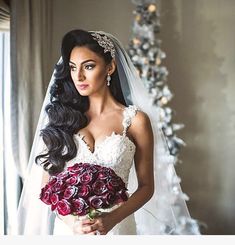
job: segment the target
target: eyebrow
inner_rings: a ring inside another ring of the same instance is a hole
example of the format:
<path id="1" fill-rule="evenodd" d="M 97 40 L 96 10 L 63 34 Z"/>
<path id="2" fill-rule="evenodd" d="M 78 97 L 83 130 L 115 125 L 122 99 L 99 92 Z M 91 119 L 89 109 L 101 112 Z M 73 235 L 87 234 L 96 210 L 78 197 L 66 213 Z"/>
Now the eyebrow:
<path id="1" fill-rule="evenodd" d="M 83 64 L 91 61 L 95 62 L 95 60 L 89 59 L 84 61 L 80 64 Z M 74 62 L 70 61 L 68 62 L 74 65 L 76 65 Z"/>

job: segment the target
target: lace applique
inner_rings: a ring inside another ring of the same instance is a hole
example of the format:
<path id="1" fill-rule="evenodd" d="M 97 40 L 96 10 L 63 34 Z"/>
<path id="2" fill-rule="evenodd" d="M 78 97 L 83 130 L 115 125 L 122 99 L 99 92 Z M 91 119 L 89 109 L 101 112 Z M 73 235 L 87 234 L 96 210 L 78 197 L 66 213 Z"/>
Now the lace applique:
<path id="1" fill-rule="evenodd" d="M 122 124 L 124 128 L 123 133 L 125 136 L 128 128 L 131 124 L 132 118 L 135 116 L 138 109 L 135 105 L 131 105 L 127 108 L 129 109 L 124 110 L 124 118 Z"/>
<path id="2" fill-rule="evenodd" d="M 74 136 L 75 143 L 77 144 L 78 150 L 76 157 L 68 162 L 67 161 L 67 166 L 70 166 L 77 162 L 86 162 L 94 164 L 98 164 L 103 166 L 110 167 L 121 177 L 127 186 L 128 182 L 128 178 L 131 166 L 132 166 L 135 152 L 136 148 L 135 144 L 129 138 L 126 134 L 128 128 L 131 124 L 131 120 L 136 114 L 137 110 L 136 106 L 131 105 L 131 106 L 125 108 L 123 112 L 123 120 L 122 124 L 124 128 L 123 129 L 123 134 L 117 134 L 114 132 L 110 135 L 105 138 L 100 144 L 96 146 L 93 153 L 80 135 L 76 134 Z"/>

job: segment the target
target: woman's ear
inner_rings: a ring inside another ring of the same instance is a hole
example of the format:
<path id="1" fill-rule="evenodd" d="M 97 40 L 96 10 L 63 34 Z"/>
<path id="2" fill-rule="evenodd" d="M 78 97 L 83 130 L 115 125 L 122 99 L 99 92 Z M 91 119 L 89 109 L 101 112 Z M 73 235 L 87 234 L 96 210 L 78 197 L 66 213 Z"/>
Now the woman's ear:
<path id="1" fill-rule="evenodd" d="M 113 58 L 111 62 L 108 66 L 108 72 L 111 76 L 113 74 L 116 68 L 116 63 L 114 59 Z"/>

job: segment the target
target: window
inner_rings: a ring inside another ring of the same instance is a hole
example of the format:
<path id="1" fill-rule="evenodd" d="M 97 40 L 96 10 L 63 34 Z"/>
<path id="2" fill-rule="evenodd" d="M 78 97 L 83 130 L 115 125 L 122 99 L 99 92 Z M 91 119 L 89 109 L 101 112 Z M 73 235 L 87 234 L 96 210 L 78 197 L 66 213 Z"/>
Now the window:
<path id="1" fill-rule="evenodd" d="M 17 195 L 18 191 L 18 179 L 16 169 L 12 155 L 11 132 L 11 122 L 10 124 L 11 116 L 11 93 L 10 58 L 10 35 L 9 31 L 0 32 L 0 99 L 1 97 L 0 104 L 1 111 L 0 116 L 0 182 L 1 180 L 0 189 L 0 235 L 12 233 L 13 226 L 16 216 L 17 204 L 18 200 Z"/>

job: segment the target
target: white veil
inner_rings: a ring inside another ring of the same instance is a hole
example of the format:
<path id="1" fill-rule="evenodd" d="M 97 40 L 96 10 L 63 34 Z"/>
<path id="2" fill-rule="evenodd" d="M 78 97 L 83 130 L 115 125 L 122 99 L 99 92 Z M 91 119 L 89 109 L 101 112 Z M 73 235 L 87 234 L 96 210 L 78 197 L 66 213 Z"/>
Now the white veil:
<path id="1" fill-rule="evenodd" d="M 108 36 L 114 44 L 116 51 L 115 58 L 117 63 L 117 67 L 122 89 L 127 104 L 132 103 L 149 115 L 153 129 L 154 137 L 154 166 L 155 188 L 155 192 L 151 200 L 135 213 L 135 217 L 137 225 L 137 230 L 138 234 L 200 234 L 197 222 L 190 217 L 185 201 L 187 197 L 182 191 L 180 185 L 180 180 L 175 172 L 174 165 L 176 161 L 175 157 L 171 155 L 167 145 L 165 137 L 162 131 L 158 126 L 159 118 L 159 111 L 157 107 L 153 105 L 145 87 L 138 74 L 136 69 L 127 53 L 119 41 L 111 34 L 100 32 Z M 135 177 L 134 168 L 132 168 L 131 175 L 129 179 L 129 188 L 134 190 L 136 184 L 134 181 Z"/>
<path id="2" fill-rule="evenodd" d="M 155 187 L 155 192 L 151 200 L 135 213 L 138 234 L 152 235 L 157 234 L 200 234 L 199 228 L 196 221 L 191 218 L 186 205 L 185 201 L 187 197 L 182 191 L 180 187 L 180 180 L 175 172 L 174 165 L 176 160 L 174 156 L 170 155 L 162 130 L 158 128 L 159 112 L 156 106 L 151 104 L 151 100 L 132 62 L 120 42 L 111 34 L 100 31 L 98 33 L 108 36 L 113 42 L 115 49 L 115 58 L 122 89 L 126 103 L 135 105 L 149 116 L 153 128 L 154 136 L 154 165 Z M 30 156 L 28 167 L 28 176 L 24 183 L 18 210 L 18 215 L 17 219 L 18 223 L 16 233 L 20 235 L 31 234 L 35 234 L 39 235 L 46 234 L 52 234 L 55 215 L 50 210 L 50 208 L 39 200 L 39 194 L 41 189 L 42 177 L 43 172 L 42 167 L 37 166 L 35 162 L 35 157 L 43 151 L 44 144 L 42 139 L 39 135 L 40 129 L 44 128 L 47 123 L 47 116 L 45 110 L 45 106 L 50 102 L 50 88 L 54 82 L 54 73 L 53 73 L 45 98 L 41 111 Z M 128 187 L 129 191 L 134 191 L 136 186 L 136 177 L 133 166 L 131 170 Z"/>

